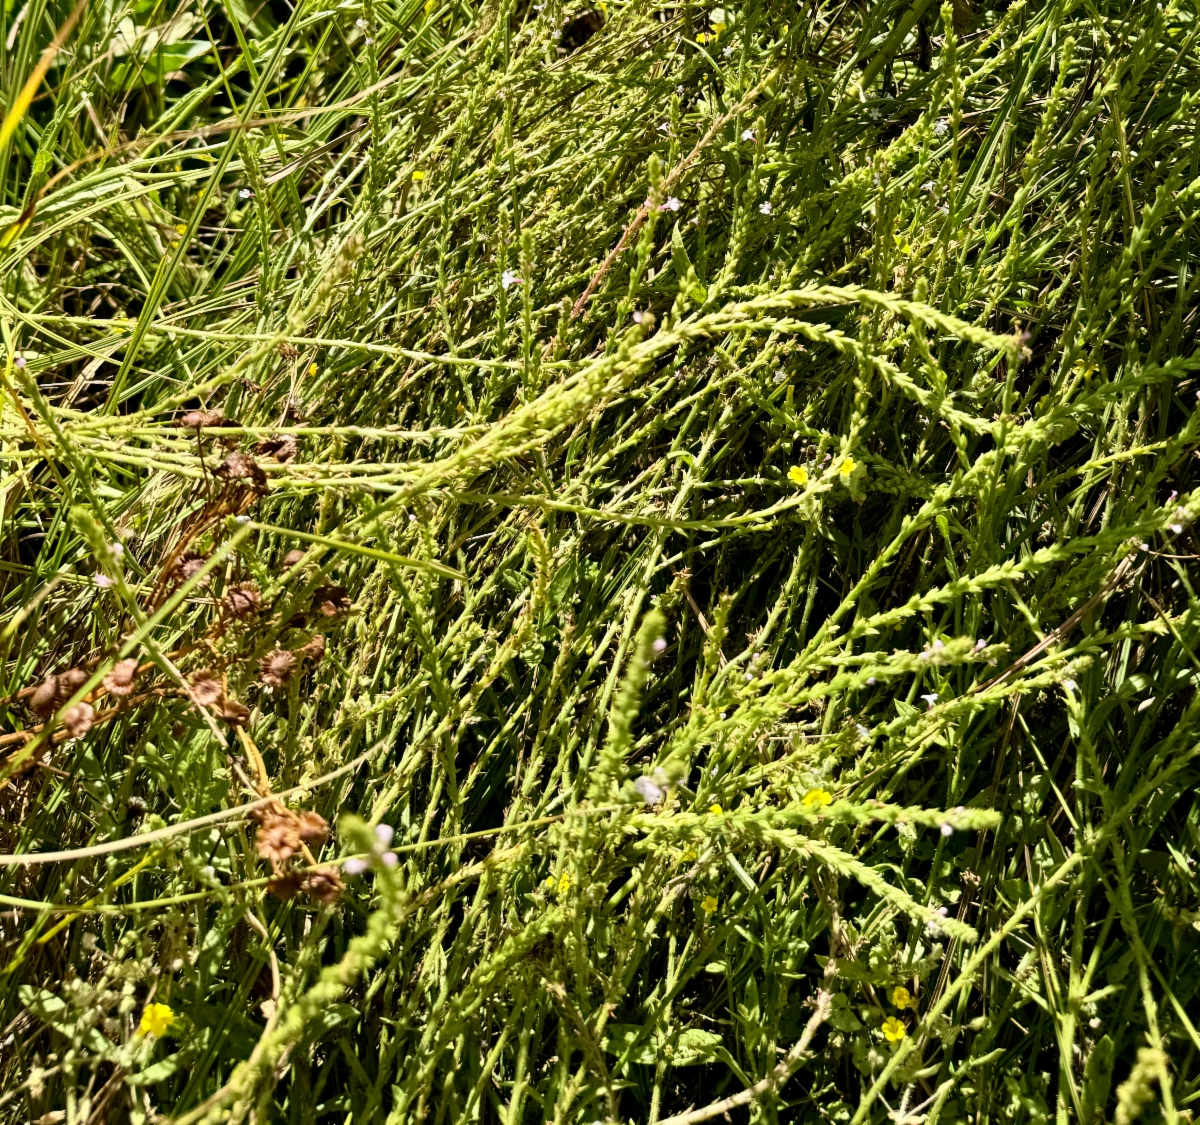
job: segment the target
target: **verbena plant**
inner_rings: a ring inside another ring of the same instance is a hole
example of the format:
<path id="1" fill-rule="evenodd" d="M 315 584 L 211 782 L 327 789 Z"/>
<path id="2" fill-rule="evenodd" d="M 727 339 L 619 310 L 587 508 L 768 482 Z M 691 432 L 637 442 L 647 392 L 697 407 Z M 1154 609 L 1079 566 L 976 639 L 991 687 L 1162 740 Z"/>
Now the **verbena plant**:
<path id="1" fill-rule="evenodd" d="M 3 725 L 0 760 L 0 1116 L 6 1121 L 674 1122 L 733 1121 L 938 1122 L 1191 1120 L 1200 1089 L 1197 989 L 1200 609 L 1192 586 L 1200 189 L 1200 19 L 1193 3 L 837 3 L 694 6 L 397 0 L 189 3 L 27 0 L 4 7 L 0 189 Z"/>

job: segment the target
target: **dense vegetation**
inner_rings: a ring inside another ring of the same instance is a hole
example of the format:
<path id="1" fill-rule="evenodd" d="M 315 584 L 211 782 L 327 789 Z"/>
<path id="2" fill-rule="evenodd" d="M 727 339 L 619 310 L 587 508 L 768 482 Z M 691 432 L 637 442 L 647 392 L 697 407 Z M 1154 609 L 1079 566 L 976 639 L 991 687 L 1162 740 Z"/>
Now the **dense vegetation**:
<path id="1" fill-rule="evenodd" d="M 821 1122 L 1190 1121 L 1199 1096 L 1200 604 L 1193 582 L 1200 309 L 1200 21 L 1194 2 L 826 0 L 729 6 L 450 0 L 14 2 L 0 37 L 0 461 L 0 1121 L 93 1122 Z"/>

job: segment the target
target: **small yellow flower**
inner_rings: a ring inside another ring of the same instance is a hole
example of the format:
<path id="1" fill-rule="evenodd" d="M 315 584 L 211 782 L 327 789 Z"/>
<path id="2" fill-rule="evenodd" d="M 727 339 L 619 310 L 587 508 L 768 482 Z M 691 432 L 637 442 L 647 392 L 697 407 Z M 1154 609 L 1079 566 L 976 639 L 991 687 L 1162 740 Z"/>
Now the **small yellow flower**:
<path id="1" fill-rule="evenodd" d="M 176 1020 L 176 1015 L 168 1005 L 159 1003 L 151 1003 L 144 1008 L 139 1025 L 139 1033 L 143 1035 L 151 1034 L 159 1038 L 166 1033 Z"/>
<path id="2" fill-rule="evenodd" d="M 714 804 L 709 807 L 710 814 L 717 816 L 723 815 L 723 808 L 718 804 Z"/>
<path id="3" fill-rule="evenodd" d="M 680 856 L 682 862 L 693 862 L 698 859 L 698 855 L 695 849 L 689 846 Z"/>
<path id="4" fill-rule="evenodd" d="M 713 895 L 707 895 L 701 904 L 701 908 L 706 914 L 711 916 L 718 908 L 718 900 Z"/>
<path id="5" fill-rule="evenodd" d="M 721 35 L 725 30 L 727 25 L 723 22 L 718 21 L 712 23 L 712 28 L 715 36 Z"/>
<path id="6" fill-rule="evenodd" d="M 790 468 L 787 475 L 789 480 L 799 487 L 803 487 L 807 485 L 809 481 L 809 475 L 806 469 L 801 466 L 797 465 Z"/>
<path id="7" fill-rule="evenodd" d="M 435 0 L 426 0 L 424 7 L 424 11 L 427 17 L 432 14 L 436 7 Z"/>
<path id="8" fill-rule="evenodd" d="M 309 365 L 308 374 L 309 372 L 310 377 L 315 377 L 318 373 L 318 365 L 314 362 Z"/>
<path id="9" fill-rule="evenodd" d="M 907 1029 L 904 1023 L 896 1017 L 888 1017 L 883 1023 L 882 1028 L 884 1035 L 888 1042 L 894 1043 L 898 1043 L 907 1037 Z"/>
<path id="10" fill-rule="evenodd" d="M 412 180 L 415 182 L 422 182 L 425 178 L 425 172 L 421 170 L 417 170 L 412 173 Z"/>
<path id="11" fill-rule="evenodd" d="M 708 35 L 702 32 L 696 35 L 696 41 L 701 44 L 705 43 L 708 39 Z"/>
<path id="12" fill-rule="evenodd" d="M 902 985 L 896 987 L 892 993 L 892 1002 L 897 1008 L 902 1010 L 911 1007 L 915 1008 L 915 1002 L 908 989 Z"/>
<path id="13" fill-rule="evenodd" d="M 569 872 L 564 872 L 559 879 L 557 888 L 557 892 L 560 896 L 564 894 L 570 889 L 571 883 L 571 877 Z"/>
<path id="14" fill-rule="evenodd" d="M 177 234 L 181 236 L 187 233 L 187 228 L 185 224 L 176 224 L 174 229 Z"/>
<path id="15" fill-rule="evenodd" d="M 831 794 L 826 790 L 817 788 L 810 790 L 806 793 L 802 801 L 802 805 L 806 808 L 813 809 L 819 809 L 831 804 L 833 799 Z"/>
<path id="16" fill-rule="evenodd" d="M 551 874 L 546 877 L 545 884 L 549 891 L 554 892 L 557 886 L 557 881 L 554 875 Z"/>
<path id="17" fill-rule="evenodd" d="M 852 457 L 847 457 L 842 461 L 838 471 L 842 477 L 848 477 L 857 469 L 857 464 Z"/>

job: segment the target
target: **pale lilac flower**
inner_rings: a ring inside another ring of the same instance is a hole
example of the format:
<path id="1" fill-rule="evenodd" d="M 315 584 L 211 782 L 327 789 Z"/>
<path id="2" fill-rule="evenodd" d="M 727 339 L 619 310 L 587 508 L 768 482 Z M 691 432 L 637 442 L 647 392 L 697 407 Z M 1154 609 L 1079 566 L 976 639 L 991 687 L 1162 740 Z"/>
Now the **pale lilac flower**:
<path id="1" fill-rule="evenodd" d="M 653 643 L 652 648 L 657 653 L 663 652 L 667 647 L 667 642 L 665 638 L 659 637 Z"/>
<path id="2" fill-rule="evenodd" d="M 375 828 L 375 836 L 379 846 L 386 849 L 391 843 L 394 836 L 394 828 L 388 824 L 380 823 Z"/>
<path id="3" fill-rule="evenodd" d="M 754 129 L 747 128 L 742 131 L 741 136 L 741 141 L 753 141 L 755 137 Z"/>
<path id="4" fill-rule="evenodd" d="M 502 272 L 501 285 L 502 289 L 506 290 L 510 289 L 513 285 L 522 283 L 522 279 L 516 275 L 514 271 L 510 270 L 506 270 Z"/>
<path id="5" fill-rule="evenodd" d="M 732 57 L 734 50 L 732 43 L 723 48 L 722 54 L 727 58 Z"/>
<path id="6" fill-rule="evenodd" d="M 385 866 L 390 867 L 395 867 L 398 862 L 398 858 L 394 852 L 389 851 L 382 854 L 382 860 Z"/>
<path id="7" fill-rule="evenodd" d="M 644 321 L 645 315 L 641 310 L 633 311 L 632 318 L 635 323 L 640 324 Z"/>
<path id="8" fill-rule="evenodd" d="M 947 133 L 949 128 L 949 122 L 944 118 L 939 118 L 933 127 L 933 131 L 936 136 L 941 137 Z"/>
<path id="9" fill-rule="evenodd" d="M 369 867 L 368 861 L 362 858 L 356 857 L 350 857 L 343 862 L 343 869 L 346 874 L 350 876 L 355 876 L 363 874 Z"/>
<path id="10" fill-rule="evenodd" d="M 19 369 L 24 369 L 26 366 L 26 361 L 24 357 L 18 356 L 15 360 L 15 366 Z"/>
<path id="11" fill-rule="evenodd" d="M 980 639 L 976 641 L 974 648 L 975 651 L 982 651 L 987 645 L 987 641 L 984 639 Z"/>
<path id="12" fill-rule="evenodd" d="M 100 574 L 96 574 L 94 578 L 95 585 L 101 588 L 111 588 L 114 584 L 114 580 L 102 573 Z"/>
<path id="13" fill-rule="evenodd" d="M 253 198 L 254 194 L 252 190 L 245 187 L 239 190 L 238 195 L 239 199 L 246 200 Z"/>
<path id="14" fill-rule="evenodd" d="M 657 785 L 648 776 L 641 776 L 634 783 L 634 787 L 646 805 L 658 804 L 664 797 L 664 790 Z"/>
<path id="15" fill-rule="evenodd" d="M 875 686 L 877 682 L 876 677 L 872 676 L 865 681 L 868 686 Z"/>
<path id="16" fill-rule="evenodd" d="M 1182 524 L 1176 523 L 1169 525 L 1169 530 L 1173 533 L 1177 535 L 1183 533 L 1183 528 Z"/>
<path id="17" fill-rule="evenodd" d="M 677 212 L 680 208 L 680 202 L 678 198 L 672 196 L 659 206 L 659 211 L 666 211 Z"/>
<path id="18" fill-rule="evenodd" d="M 953 835 L 955 829 L 948 823 L 942 823 L 940 826 L 940 832 L 943 837 L 949 837 Z"/>
<path id="19" fill-rule="evenodd" d="M 943 641 L 939 639 L 935 639 L 932 645 L 932 649 L 935 651 L 939 651 L 944 650 L 945 646 Z"/>
<path id="20" fill-rule="evenodd" d="M 759 205 L 759 211 L 764 215 L 770 215 L 772 211 L 772 205 L 770 201 L 766 200 Z"/>

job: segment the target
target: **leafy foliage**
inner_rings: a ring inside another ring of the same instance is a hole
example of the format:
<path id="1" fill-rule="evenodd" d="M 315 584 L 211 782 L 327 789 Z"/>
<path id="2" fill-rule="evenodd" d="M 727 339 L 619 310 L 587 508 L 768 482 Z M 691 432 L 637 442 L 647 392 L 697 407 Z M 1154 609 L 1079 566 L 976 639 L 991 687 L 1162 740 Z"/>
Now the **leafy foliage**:
<path id="1" fill-rule="evenodd" d="M 400 0 L 262 6 L 30 2 L 5 9 L 0 187 L 3 726 L 0 742 L 0 1112 L 5 1120 L 517 1122 L 889 1121 L 1189 1121 L 1200 1090 L 1196 1022 L 1200 747 L 1193 474 L 1197 434 L 1198 15 L 1192 4 L 892 2 L 728 7 Z"/>

